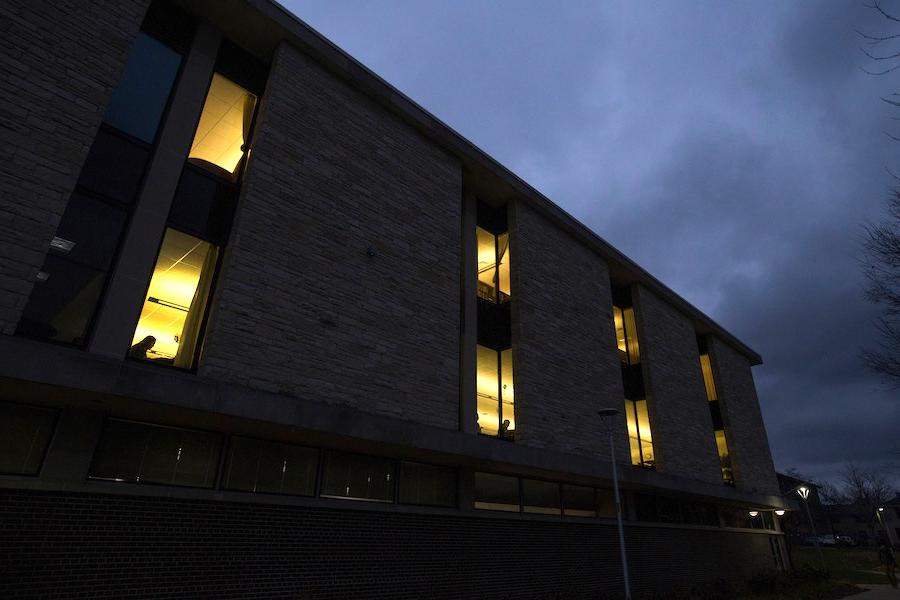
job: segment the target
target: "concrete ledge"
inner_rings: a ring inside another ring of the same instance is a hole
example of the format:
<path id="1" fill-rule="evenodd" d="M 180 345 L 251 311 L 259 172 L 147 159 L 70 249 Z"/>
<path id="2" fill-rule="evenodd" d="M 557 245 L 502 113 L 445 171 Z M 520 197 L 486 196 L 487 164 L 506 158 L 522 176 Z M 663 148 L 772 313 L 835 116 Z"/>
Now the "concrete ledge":
<path id="1" fill-rule="evenodd" d="M 359 410 L 276 394 L 202 378 L 196 375 L 158 366 L 94 355 L 82 350 L 15 337 L 0 335 L 0 393 L 5 399 L 52 404 L 80 404 L 96 410 L 124 409 L 137 403 L 184 409 L 208 414 L 207 427 L 231 428 L 235 419 L 247 419 L 303 434 L 310 444 L 334 445 L 336 440 L 349 449 L 393 454 L 486 470 L 500 470 L 515 475 L 566 479 L 587 484 L 604 485 L 610 482 L 611 465 L 607 458 L 568 454 L 367 413 Z M 764 507 L 783 507 L 784 501 L 779 497 L 743 493 L 732 488 L 620 465 L 621 480 L 626 488 L 640 490 L 663 488 L 669 493 L 708 497 L 721 501 Z"/>

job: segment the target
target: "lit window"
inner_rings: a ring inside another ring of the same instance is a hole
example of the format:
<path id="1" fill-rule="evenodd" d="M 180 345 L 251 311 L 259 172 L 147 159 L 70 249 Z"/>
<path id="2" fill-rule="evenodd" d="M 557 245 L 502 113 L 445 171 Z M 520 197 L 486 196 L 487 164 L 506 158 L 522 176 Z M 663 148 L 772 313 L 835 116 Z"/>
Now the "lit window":
<path id="1" fill-rule="evenodd" d="M 56 411 L 49 409 L 38 407 L 7 403 L 0 403 L 0 473 L 20 475 L 37 475 L 50 440 L 56 417 Z"/>
<path id="2" fill-rule="evenodd" d="M 654 463 L 654 455 L 651 432 L 646 400 L 625 400 L 625 408 L 632 465 L 651 467 Z"/>
<path id="3" fill-rule="evenodd" d="M 221 435 L 214 433 L 112 419 L 108 419 L 89 471 L 89 478 L 122 482 L 149 483 L 196 487 L 213 487 L 221 444 Z"/>
<path id="4" fill-rule="evenodd" d="M 515 419 L 512 353 L 511 349 L 500 351 L 477 345 L 477 405 L 479 432 L 488 435 L 511 438 L 515 429 Z"/>
<path id="5" fill-rule="evenodd" d="M 733 470 L 721 411 L 721 404 L 718 397 L 709 354 L 703 353 L 700 356 L 700 364 L 714 430 L 717 453 L 719 457 L 723 481 L 730 486 L 734 484 Z M 705 341 L 701 340 L 701 347 L 705 347 Z"/>
<path id="6" fill-rule="evenodd" d="M 211 244 L 173 229 L 167 229 L 129 353 L 130 357 L 158 362 L 184 368 L 191 368 L 209 295 L 218 252 L 217 248 Z"/>
<path id="7" fill-rule="evenodd" d="M 213 77 L 204 105 L 188 159 L 205 166 L 212 165 L 214 171 L 222 170 L 230 176 L 235 174 L 244 155 L 257 99 L 255 95 L 216 72 Z"/>
<path id="8" fill-rule="evenodd" d="M 640 353 L 636 327 L 636 323 L 634 309 L 630 307 L 624 309 L 614 305 L 613 310 L 614 321 L 616 332 L 617 346 L 622 362 L 631 365 L 637 365 L 640 361 Z"/>
<path id="9" fill-rule="evenodd" d="M 496 303 L 504 303 L 509 301 L 511 293 L 510 278 L 509 234 L 505 232 L 496 235 L 478 226 L 476 232 L 477 246 L 478 296 L 485 300 Z"/>
<path id="10" fill-rule="evenodd" d="M 710 359 L 707 354 L 700 354 L 700 363 L 707 397 L 709 401 L 713 401 L 717 400 L 717 393 L 712 371 Z"/>

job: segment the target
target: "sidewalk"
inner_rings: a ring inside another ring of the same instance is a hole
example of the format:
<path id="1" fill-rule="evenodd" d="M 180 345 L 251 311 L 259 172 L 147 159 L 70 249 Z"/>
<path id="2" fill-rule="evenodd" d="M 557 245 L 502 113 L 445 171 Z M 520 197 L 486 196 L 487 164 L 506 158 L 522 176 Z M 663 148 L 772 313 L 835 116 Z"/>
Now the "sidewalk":
<path id="1" fill-rule="evenodd" d="M 860 584 L 867 590 L 859 594 L 855 594 L 848 597 L 853 600 L 900 600 L 900 590 L 892 588 L 890 585 Z"/>

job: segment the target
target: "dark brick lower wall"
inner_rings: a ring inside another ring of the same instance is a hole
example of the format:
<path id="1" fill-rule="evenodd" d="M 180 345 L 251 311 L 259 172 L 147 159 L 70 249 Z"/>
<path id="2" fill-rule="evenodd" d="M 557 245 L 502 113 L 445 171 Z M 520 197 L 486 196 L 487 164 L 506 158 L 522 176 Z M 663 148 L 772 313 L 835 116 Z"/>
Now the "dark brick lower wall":
<path id="1" fill-rule="evenodd" d="M 4 490 L 0 492 L 0 598 L 286 598 L 312 600 L 339 598 L 444 598 L 551 599 L 618 597 L 621 586 L 615 527 L 600 524 L 393 513 L 163 498 Z M 628 529 L 629 561 L 637 597 L 655 593 L 665 596 L 669 590 L 703 580 L 737 576 L 773 566 L 767 536 L 721 531 L 632 527 Z"/>

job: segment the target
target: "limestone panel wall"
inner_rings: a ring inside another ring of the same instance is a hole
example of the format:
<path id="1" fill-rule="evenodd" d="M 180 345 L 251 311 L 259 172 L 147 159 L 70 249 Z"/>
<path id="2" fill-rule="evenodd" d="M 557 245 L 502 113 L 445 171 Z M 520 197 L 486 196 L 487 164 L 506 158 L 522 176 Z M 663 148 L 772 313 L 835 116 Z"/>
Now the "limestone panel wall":
<path id="1" fill-rule="evenodd" d="M 272 65 L 250 159 L 201 360 L 200 375 L 277 392 L 455 429 L 458 421 L 461 218 L 461 165 L 382 107 L 337 78 L 291 45 L 281 44 Z"/>
<path id="2" fill-rule="evenodd" d="M 516 443 L 607 457 L 609 453 L 607 431 L 597 414 L 598 409 L 611 407 L 622 411 L 624 399 L 619 360 L 616 349 L 609 275 L 606 263 L 596 254 L 523 203 L 516 203 L 511 221 L 512 321 L 517 431 Z M 620 416 L 614 424 L 618 460 L 628 462 L 625 416 Z"/>
<path id="3" fill-rule="evenodd" d="M 642 286 L 632 287 L 632 296 L 636 311 L 640 346 L 657 469 L 660 473 L 668 473 L 714 483 L 722 483 L 722 476 L 716 449 L 713 428 L 699 363 L 699 354 L 694 326 L 689 319 Z"/>
<path id="4" fill-rule="evenodd" d="M 735 474 L 735 483 L 738 488 L 752 492 L 778 494 L 779 490 L 770 449 L 749 362 L 745 357 L 712 336 L 710 340 L 710 354 L 716 376 L 724 422 Z"/>

